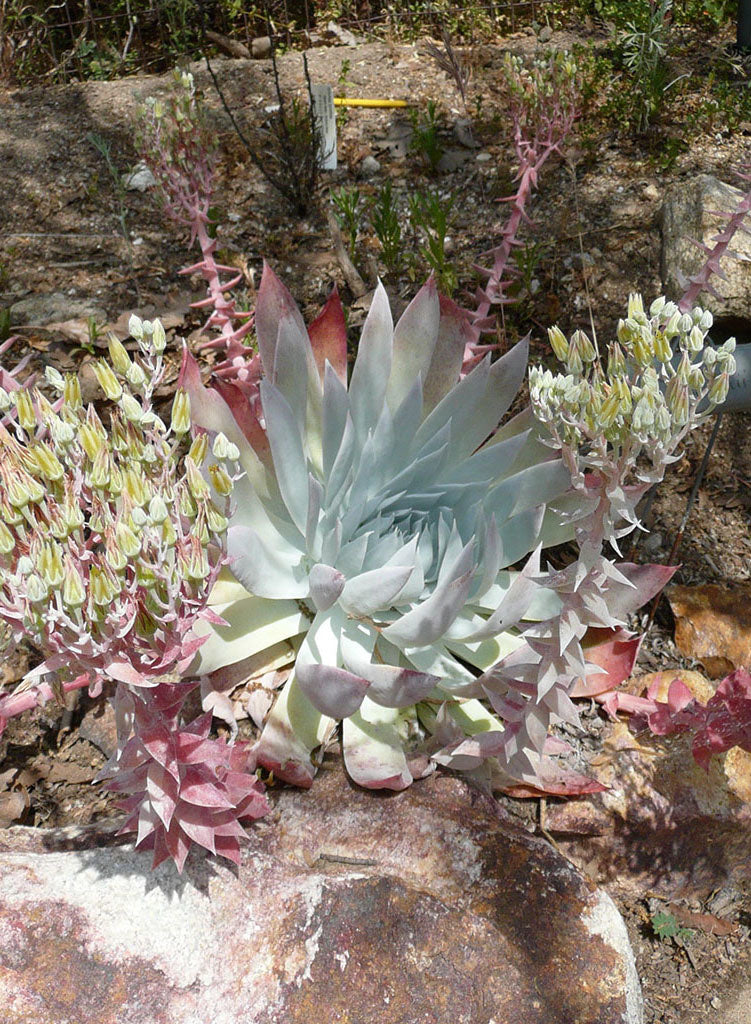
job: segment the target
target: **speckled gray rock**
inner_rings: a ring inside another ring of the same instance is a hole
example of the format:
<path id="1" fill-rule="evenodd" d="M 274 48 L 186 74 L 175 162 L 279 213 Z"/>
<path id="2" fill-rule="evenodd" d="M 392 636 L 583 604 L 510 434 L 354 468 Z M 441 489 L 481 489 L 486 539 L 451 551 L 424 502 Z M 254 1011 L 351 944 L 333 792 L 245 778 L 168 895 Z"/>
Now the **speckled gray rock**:
<path id="1" fill-rule="evenodd" d="M 677 300 L 685 290 L 684 280 L 697 272 L 705 261 L 705 255 L 694 243 L 702 242 L 711 248 L 717 231 L 727 225 L 727 219 L 719 214 L 734 212 L 742 192 L 710 175 L 700 175 L 689 181 L 681 181 L 666 195 L 662 211 L 662 238 L 661 271 L 665 292 L 668 297 Z M 721 262 L 727 280 L 715 276 L 711 281 L 720 298 L 702 292 L 697 301 L 718 316 L 751 318 L 751 235 L 738 230 L 729 247 L 736 255 L 725 254 Z M 751 228 L 751 218 L 746 218 L 746 226 Z"/>
<path id="2" fill-rule="evenodd" d="M 13 304 L 10 308 L 11 325 L 25 325 L 40 326 L 55 322 L 66 321 L 76 318 L 92 317 L 100 323 L 106 321 L 106 313 L 89 300 L 68 296 L 60 292 L 34 295 Z"/>
<path id="3" fill-rule="evenodd" d="M 457 779 L 436 775 L 403 793 L 382 795 L 355 790 L 337 768 L 322 771 L 311 791 L 281 791 L 272 816 L 257 823 L 239 871 L 192 855 L 182 878 L 165 864 L 151 875 L 148 856 L 105 845 L 105 836 L 90 833 L 62 842 L 59 834 L 14 828 L 0 834 L 0 1003 L 5 1024 L 305 1024 L 312 1022 L 374 1024 L 642 1024 L 641 994 L 624 925 L 611 900 L 547 845 L 499 817 L 493 805 Z"/>

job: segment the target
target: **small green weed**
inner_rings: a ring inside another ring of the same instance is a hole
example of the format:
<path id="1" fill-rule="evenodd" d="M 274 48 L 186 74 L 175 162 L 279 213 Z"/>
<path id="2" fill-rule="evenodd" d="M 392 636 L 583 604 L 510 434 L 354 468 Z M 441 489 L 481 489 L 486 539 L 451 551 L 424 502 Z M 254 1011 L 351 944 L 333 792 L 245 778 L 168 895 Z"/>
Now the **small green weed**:
<path id="1" fill-rule="evenodd" d="M 418 154 L 430 168 L 432 172 L 436 172 L 443 153 L 443 149 L 440 139 L 436 101 L 428 101 L 427 109 L 423 115 L 414 109 L 410 111 L 413 132 L 411 144 L 411 149 Z"/>
<path id="2" fill-rule="evenodd" d="M 449 196 L 442 196 L 437 192 L 429 191 L 425 193 L 418 192 L 409 198 L 409 216 L 412 227 L 416 234 L 422 234 L 425 240 L 419 247 L 420 254 L 435 274 L 438 287 L 443 294 L 451 296 L 457 285 L 457 276 L 454 268 L 447 258 L 445 248 L 453 204 L 453 198 Z"/>
<path id="3" fill-rule="evenodd" d="M 361 193 L 357 187 L 347 188 L 343 187 L 338 190 L 332 190 L 330 194 L 334 210 L 334 215 L 341 229 L 347 237 L 349 257 L 354 261 L 361 221 L 362 205 Z"/>
<path id="4" fill-rule="evenodd" d="M 121 232 L 130 250 L 130 237 L 127 225 L 127 218 L 126 191 L 123 177 L 118 170 L 112 157 L 111 144 L 102 136 L 97 133 L 88 133 L 86 139 L 95 147 L 102 157 L 112 180 L 118 209 L 117 214 Z"/>
<path id="5" fill-rule="evenodd" d="M 650 922 L 655 936 L 662 941 L 667 940 L 671 940 L 681 944 L 693 936 L 693 931 L 681 926 L 674 915 L 660 911 L 653 914 Z"/>
<path id="6" fill-rule="evenodd" d="M 371 222 L 381 247 L 381 257 L 385 266 L 390 273 L 397 275 L 403 266 L 402 237 L 401 223 L 390 181 L 387 181 L 379 191 L 371 207 Z"/>

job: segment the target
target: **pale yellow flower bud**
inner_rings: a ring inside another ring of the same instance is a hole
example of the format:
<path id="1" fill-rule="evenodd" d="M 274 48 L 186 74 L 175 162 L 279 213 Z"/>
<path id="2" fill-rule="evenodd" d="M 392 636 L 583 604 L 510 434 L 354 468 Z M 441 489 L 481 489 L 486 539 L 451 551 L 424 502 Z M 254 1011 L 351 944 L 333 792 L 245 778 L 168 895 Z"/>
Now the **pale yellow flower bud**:
<path id="1" fill-rule="evenodd" d="M 193 497 L 199 502 L 209 496 L 209 489 L 207 484 L 193 459 L 190 455 L 185 458 L 185 469 L 188 486 Z"/>
<path id="2" fill-rule="evenodd" d="M 137 340 L 141 340 L 144 332 L 143 327 L 143 322 L 135 314 L 130 317 L 128 325 L 128 331 L 130 336 Z"/>
<path id="3" fill-rule="evenodd" d="M 144 413 L 141 405 L 133 396 L 127 393 L 123 393 L 119 401 L 119 405 L 128 421 L 138 425 L 142 421 Z"/>
<path id="4" fill-rule="evenodd" d="M 51 366 L 47 366 L 45 369 L 45 377 L 49 385 L 57 391 L 59 392 L 63 392 L 65 387 L 65 380 L 58 370 Z"/>
<path id="5" fill-rule="evenodd" d="M 130 528 L 126 523 L 121 521 L 115 524 L 115 539 L 120 550 L 129 558 L 134 558 L 141 553 L 141 543 L 140 539 Z"/>
<path id="6" fill-rule="evenodd" d="M 188 453 L 188 457 L 192 459 L 199 467 L 204 461 L 208 452 L 208 437 L 205 432 L 195 436 Z"/>
<path id="7" fill-rule="evenodd" d="M 111 362 L 115 370 L 122 375 L 126 374 L 131 365 L 131 360 L 125 348 L 118 338 L 111 331 L 108 337 L 108 349 Z"/>
<path id="8" fill-rule="evenodd" d="M 62 596 L 63 603 L 70 608 L 78 608 L 85 602 L 86 594 L 84 582 L 69 555 L 65 560 L 64 577 Z"/>
<path id="9" fill-rule="evenodd" d="M 78 437 L 80 443 L 90 460 L 94 461 L 100 451 L 104 450 L 105 446 L 105 442 L 101 437 L 99 433 L 93 425 L 88 422 L 84 422 L 79 426 Z"/>
<path id="10" fill-rule="evenodd" d="M 238 460 L 240 455 L 238 447 L 233 443 L 228 440 L 224 434 L 220 432 L 217 435 L 213 443 L 212 450 L 214 456 L 218 459 L 224 459 L 232 461 Z"/>
<path id="11" fill-rule="evenodd" d="M 723 371 L 713 382 L 709 391 L 709 401 L 715 405 L 720 405 L 724 403 L 727 397 L 729 389 L 729 374 Z"/>
<path id="12" fill-rule="evenodd" d="M 212 502 L 208 502 L 205 509 L 207 526 L 212 533 L 217 534 L 222 534 L 228 528 L 228 520 L 216 507 Z"/>
<path id="13" fill-rule="evenodd" d="M 568 343 L 566 338 L 562 331 L 556 325 L 548 329 L 548 337 L 554 353 L 561 362 L 566 362 L 568 355 Z"/>
<path id="14" fill-rule="evenodd" d="M 151 493 L 143 474 L 140 469 L 134 466 L 128 466 L 123 472 L 123 491 L 132 500 L 133 504 L 141 507 L 147 504 L 151 497 Z"/>
<path id="15" fill-rule="evenodd" d="M 34 573 L 28 577 L 26 584 L 26 590 L 29 600 L 33 603 L 38 603 L 46 600 L 48 593 L 48 588 L 38 574 Z"/>
<path id="16" fill-rule="evenodd" d="M 142 367 L 137 362 L 132 362 L 125 374 L 127 380 L 130 385 L 137 389 L 142 388 L 146 380 L 146 375 Z"/>
<path id="17" fill-rule="evenodd" d="M 15 548 L 15 539 L 5 522 L 0 519 L 0 555 L 9 555 Z"/>
<path id="18" fill-rule="evenodd" d="M 220 495 L 225 496 L 229 495 L 232 491 L 234 483 L 222 465 L 213 464 L 209 466 L 209 473 L 213 486 Z"/>
<path id="19" fill-rule="evenodd" d="M 123 389 L 112 368 L 106 360 L 102 359 L 93 364 L 93 370 L 99 384 L 108 400 L 113 401 L 118 401 L 123 393 Z"/>
<path id="20" fill-rule="evenodd" d="M 110 579 L 102 567 L 93 564 L 90 569 L 89 582 L 89 587 L 93 602 L 97 605 L 102 606 L 107 606 L 112 601 L 119 589 L 112 586 Z"/>
<path id="21" fill-rule="evenodd" d="M 149 504 L 149 518 L 152 523 L 158 524 L 163 522 L 168 516 L 168 510 L 165 502 L 161 495 L 155 494 L 152 498 Z"/>
<path id="22" fill-rule="evenodd" d="M 654 352 L 657 359 L 663 363 L 669 363 L 672 358 L 673 352 L 666 334 L 662 331 L 658 330 L 654 336 Z"/>
<path id="23" fill-rule="evenodd" d="M 65 379 L 63 397 L 65 407 L 71 411 L 75 412 L 82 408 L 82 399 L 80 387 L 80 383 L 76 375 L 70 373 L 65 375 Z"/>
<path id="24" fill-rule="evenodd" d="M 627 314 L 629 318 L 635 318 L 639 315 L 644 316 L 644 311 L 643 300 L 641 294 L 637 293 L 630 293 L 628 300 Z"/>
<path id="25" fill-rule="evenodd" d="M 599 413 L 599 421 L 603 428 L 607 429 L 615 420 L 620 410 L 621 402 L 619 396 L 613 391 L 608 396 L 602 404 Z"/>
<path id="26" fill-rule="evenodd" d="M 160 320 L 156 319 L 153 323 L 152 346 L 157 355 L 161 355 L 164 351 L 166 347 L 166 336 L 164 328 Z"/>
<path id="27" fill-rule="evenodd" d="M 572 346 L 576 338 L 577 346 L 582 359 L 586 363 L 593 362 L 596 357 L 596 351 L 592 342 L 584 331 L 577 330 L 572 338 Z"/>
<path id="28" fill-rule="evenodd" d="M 27 388 L 22 388 L 12 393 L 12 397 L 15 402 L 18 417 L 18 421 L 22 428 L 28 433 L 35 431 L 37 427 L 37 420 L 31 394 Z"/>
<path id="29" fill-rule="evenodd" d="M 33 458 L 37 471 L 47 480 L 53 482 L 61 479 L 64 474 L 64 469 L 62 465 L 54 452 L 47 444 L 40 443 L 30 447 L 29 452 Z"/>
<path id="30" fill-rule="evenodd" d="M 55 543 L 44 543 L 37 559 L 37 569 L 43 580 L 48 587 L 56 589 L 64 582 L 64 571 L 61 547 Z"/>
<path id="31" fill-rule="evenodd" d="M 171 427 L 175 434 L 181 436 L 187 433 L 190 429 L 191 422 L 190 415 L 190 399 L 186 389 L 179 388 L 176 392 L 173 402 L 171 417 Z"/>

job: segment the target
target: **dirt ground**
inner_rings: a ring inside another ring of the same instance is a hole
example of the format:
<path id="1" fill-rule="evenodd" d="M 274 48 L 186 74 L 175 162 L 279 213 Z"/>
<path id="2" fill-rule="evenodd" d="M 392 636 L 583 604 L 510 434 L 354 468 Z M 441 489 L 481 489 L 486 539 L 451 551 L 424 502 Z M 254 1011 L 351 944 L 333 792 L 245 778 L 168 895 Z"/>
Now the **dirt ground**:
<path id="1" fill-rule="evenodd" d="M 165 219 L 152 193 L 128 192 L 120 198 L 91 134 L 107 141 L 119 174 L 136 165 L 132 123 L 138 104 L 166 87 L 168 78 L 139 76 L 116 81 L 0 91 L 0 308 L 54 293 L 64 294 L 69 311 L 43 326 L 33 314 L 12 330 L 23 338 L 4 358 L 9 367 L 29 349 L 38 368 L 48 362 L 65 371 L 86 362 L 103 342 L 107 327 L 132 312 L 166 319 L 176 353 L 178 337 L 196 338 L 202 320 L 188 305 L 205 295 L 200 280 L 178 274 L 193 259 L 183 238 Z M 541 253 L 532 269 L 533 291 L 507 319 L 509 341 L 532 329 L 532 358 L 549 358 L 544 328 L 557 321 L 566 332 L 590 326 L 590 311 L 601 340 L 609 338 L 632 290 L 651 298 L 661 293 L 659 211 L 667 189 L 702 172 L 732 181 L 730 170 L 748 158 L 748 129 L 693 140 L 666 168 L 665 154 L 609 130 L 595 136 L 575 131 L 562 158 L 547 165 L 532 204 L 533 225 L 526 237 Z M 504 49 L 530 53 L 538 44 L 531 30 L 473 52 L 473 95 L 484 97 L 473 127 L 477 148 L 462 146 L 456 125 L 465 114 L 455 87 L 428 57 L 424 43 L 406 46 L 378 42 L 310 51 L 311 80 L 331 84 L 350 95 L 403 98 L 423 109 L 429 99 L 437 99 L 444 148 L 456 154 L 455 169 L 433 176 L 399 146 L 411 121 L 404 111 L 348 110 L 339 123 L 339 170 L 324 173 L 324 185 L 357 186 L 367 198 L 390 179 L 403 211 L 409 190 L 431 187 L 454 198 L 451 249 L 462 289 L 475 289 L 474 262 L 499 236 L 506 208 L 495 201 L 510 192 L 513 155 L 502 111 L 493 99 Z M 333 283 L 338 284 L 354 330 L 365 314 L 352 295 L 332 245 L 324 204 L 306 217 L 295 216 L 256 171 L 221 108 L 204 65 L 190 66 L 205 96 L 222 150 L 217 193 L 221 258 L 245 273 L 239 297 L 250 303 L 264 257 L 279 272 L 309 317 L 322 305 Z M 48 708 L 10 724 L 0 744 L 0 778 L 14 787 L 5 817 L 30 825 L 82 824 L 112 813 L 112 799 L 87 785 L 112 751 L 112 733 L 101 713 L 85 698 L 61 720 L 59 709 Z M 751 897 L 741 892 L 732 904 L 734 934 L 715 935 L 695 927 L 690 940 L 657 939 L 651 925 L 651 896 L 610 887 L 627 921 L 644 987 L 648 1024 L 694 1024 L 709 1019 L 721 1021 L 734 987 L 751 981 Z M 679 553 L 681 582 L 738 581 L 749 579 L 751 468 L 748 415 L 726 416 Z M 660 489 L 647 521 L 651 531 L 639 558 L 666 561 L 711 429 L 708 423 L 693 435 L 684 457 Z M 270 61 L 215 59 L 213 64 L 229 105 L 246 123 L 259 124 L 275 100 Z M 671 641 L 669 613 L 662 609 L 642 655 L 645 668 L 686 666 Z M 371 287 L 378 249 L 372 228 L 364 223 L 358 243 L 358 269 Z M 35 656 L 31 650 L 8 648 L 0 668 L 5 685 L 19 680 Z M 278 62 L 283 89 L 303 86 L 301 55 L 288 54 Z M 387 281 L 395 306 L 404 305 L 417 284 L 408 275 Z M 546 44 L 560 48 L 598 40 L 596 30 L 586 38 L 558 32 Z M 362 160 L 371 155 L 382 165 L 373 178 L 360 177 Z M 516 801 L 515 813 L 533 819 L 533 805 Z M 694 912 L 708 909 L 704 896 L 686 904 Z M 101 336 L 89 340 L 88 317 L 92 316 Z M 680 136 L 680 119 L 668 127 Z"/>

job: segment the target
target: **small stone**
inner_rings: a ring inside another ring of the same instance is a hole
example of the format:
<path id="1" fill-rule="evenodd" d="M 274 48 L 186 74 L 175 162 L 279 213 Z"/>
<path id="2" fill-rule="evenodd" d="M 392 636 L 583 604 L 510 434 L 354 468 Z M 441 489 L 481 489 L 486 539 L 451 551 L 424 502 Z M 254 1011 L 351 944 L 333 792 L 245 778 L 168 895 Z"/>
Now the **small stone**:
<path id="1" fill-rule="evenodd" d="M 271 39 L 269 36 L 255 37 L 251 43 L 251 56 L 255 59 L 260 59 L 269 58 L 271 51 Z"/>
<path id="2" fill-rule="evenodd" d="M 645 553 L 653 554 L 661 549 L 663 542 L 663 535 L 658 531 L 649 534 L 642 543 L 642 548 Z"/>
<path id="3" fill-rule="evenodd" d="M 643 190 L 643 196 L 646 200 L 655 201 L 660 198 L 660 192 L 656 185 L 652 184 L 647 184 Z"/>
<path id="4" fill-rule="evenodd" d="M 123 178 L 124 187 L 129 191 L 137 191 L 144 192 L 156 184 L 156 180 L 151 171 L 142 160 L 136 166 L 131 174 L 127 175 Z"/>
<path id="5" fill-rule="evenodd" d="M 492 156 L 490 153 L 483 151 L 476 155 L 476 161 L 479 163 L 484 163 L 488 162 L 492 160 Z"/>
<path id="6" fill-rule="evenodd" d="M 468 118 L 459 118 L 454 123 L 452 131 L 457 142 L 466 148 L 476 149 L 480 146 L 474 138 L 472 130 L 472 121 Z"/>
<path id="7" fill-rule="evenodd" d="M 328 21 L 326 28 L 327 33 L 334 36 L 340 43 L 350 46 L 356 46 L 358 42 L 357 37 L 349 30 L 340 26 L 335 21 Z"/>
<path id="8" fill-rule="evenodd" d="M 60 292 L 32 296 L 13 304 L 10 308 L 10 320 L 12 325 L 26 324 L 32 326 L 42 325 L 78 318 L 85 319 L 92 316 L 98 323 L 106 320 L 106 314 L 101 308 L 85 300 L 72 298 Z"/>
<path id="9" fill-rule="evenodd" d="M 675 619 L 675 643 L 683 656 L 699 660 L 711 678 L 720 678 L 739 668 L 751 665 L 751 584 L 739 583 L 732 586 L 709 585 L 697 586 L 673 586 L 667 594 Z"/>
<path id="10" fill-rule="evenodd" d="M 381 164 L 376 158 L 371 155 L 367 155 L 362 159 L 360 166 L 360 175 L 364 178 L 370 178 L 377 174 L 381 169 Z"/>

